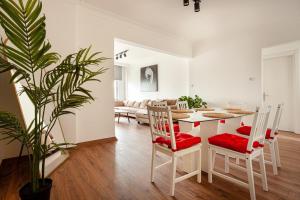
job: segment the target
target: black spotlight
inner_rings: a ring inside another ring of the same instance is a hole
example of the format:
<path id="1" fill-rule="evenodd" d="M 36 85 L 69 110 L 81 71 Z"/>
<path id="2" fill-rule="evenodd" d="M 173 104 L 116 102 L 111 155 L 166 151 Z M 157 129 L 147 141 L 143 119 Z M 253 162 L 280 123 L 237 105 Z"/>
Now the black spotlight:
<path id="1" fill-rule="evenodd" d="M 118 54 L 116 57 L 116 60 L 118 60 Z"/>
<path id="2" fill-rule="evenodd" d="M 194 10 L 195 12 L 199 12 L 200 10 L 200 2 L 202 1 L 198 0 L 194 0 Z"/>
<path id="3" fill-rule="evenodd" d="M 123 55 L 124 55 L 125 58 L 127 56 L 125 51 Z"/>
<path id="4" fill-rule="evenodd" d="M 189 6 L 189 0 L 184 0 L 183 3 L 184 6 Z"/>

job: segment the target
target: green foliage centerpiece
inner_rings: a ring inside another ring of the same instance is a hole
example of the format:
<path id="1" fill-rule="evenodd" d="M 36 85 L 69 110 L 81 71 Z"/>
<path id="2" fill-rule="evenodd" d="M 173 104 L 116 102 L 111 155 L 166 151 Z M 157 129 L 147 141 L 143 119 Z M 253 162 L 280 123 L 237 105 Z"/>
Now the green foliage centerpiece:
<path id="1" fill-rule="evenodd" d="M 205 107 L 205 108 L 207 107 L 207 103 L 204 101 L 197 95 L 195 95 L 195 98 L 188 96 L 182 96 L 177 100 L 182 101 L 187 101 L 189 108 L 200 108 Z"/>
<path id="2" fill-rule="evenodd" d="M 27 149 L 29 153 L 30 178 L 30 192 L 33 199 L 46 198 L 34 195 L 40 193 L 46 185 L 45 170 L 45 163 L 46 155 L 54 149 L 66 144 L 47 143 L 47 139 L 52 129 L 60 116 L 73 113 L 73 108 L 78 108 L 91 101 L 94 100 L 90 90 L 85 88 L 86 83 L 96 81 L 98 81 L 97 76 L 105 72 L 105 68 L 99 67 L 99 64 L 107 58 L 99 57 L 99 53 L 91 53 L 90 48 L 82 49 L 76 53 L 69 55 L 62 59 L 58 53 L 52 52 L 50 43 L 46 41 L 45 16 L 41 14 L 42 8 L 42 4 L 40 0 L 29 0 L 25 1 L 19 0 L 0 0 L 0 24 L 5 33 L 5 39 L 1 37 L 0 46 L 0 74 L 9 71 L 13 71 L 13 75 L 10 81 L 15 83 L 22 82 L 22 92 L 26 93 L 34 106 L 34 118 L 31 122 L 30 126 L 24 128 L 18 120 L 13 114 L 5 112 L 0 112 L 0 135 L 3 139 L 7 139 L 11 142 L 18 139 Z M 45 113 L 50 103 L 55 106 L 50 111 L 51 115 L 48 124 L 45 126 Z M 39 168 L 39 164 L 42 160 L 42 169 L 40 175 Z"/>

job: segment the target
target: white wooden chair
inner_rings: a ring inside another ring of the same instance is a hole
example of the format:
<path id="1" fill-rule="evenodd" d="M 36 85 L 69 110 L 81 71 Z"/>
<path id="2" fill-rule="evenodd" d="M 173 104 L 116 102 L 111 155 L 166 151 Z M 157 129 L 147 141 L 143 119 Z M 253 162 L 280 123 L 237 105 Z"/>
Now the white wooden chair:
<path id="1" fill-rule="evenodd" d="M 208 148 L 208 181 L 212 184 L 212 175 L 215 175 L 242 186 L 249 188 L 250 192 L 251 200 L 255 200 L 256 199 L 254 183 L 254 174 L 260 177 L 262 181 L 263 190 L 268 191 L 267 179 L 266 174 L 264 156 L 263 147 L 265 140 L 265 134 L 267 127 L 268 120 L 270 112 L 271 107 L 265 107 L 260 109 L 256 112 L 254 117 L 252 129 L 249 138 L 242 137 L 236 134 L 231 134 L 225 133 L 214 136 L 208 139 L 209 143 Z M 229 162 L 229 166 L 231 166 L 236 168 L 247 172 L 248 178 L 248 183 L 241 181 L 214 170 L 214 153 L 218 154 L 223 155 L 228 158 L 229 157 L 243 159 L 246 161 L 246 168 L 240 166 Z M 260 170 L 260 174 L 253 171 L 252 162 L 255 158 L 259 159 Z"/>
<path id="2" fill-rule="evenodd" d="M 152 151 L 151 174 L 151 182 L 154 182 L 154 171 L 159 168 L 167 164 L 171 163 L 171 177 L 170 179 L 171 183 L 170 188 L 170 192 L 171 196 L 174 196 L 175 188 L 175 184 L 186 179 L 191 177 L 197 174 L 197 182 L 201 183 L 201 138 L 197 137 L 184 133 L 179 133 L 175 135 L 173 129 L 173 125 L 171 113 L 170 108 L 166 107 L 162 107 L 148 106 L 148 114 L 150 123 L 150 127 L 152 138 Z M 179 157 L 192 153 L 197 154 L 198 163 L 197 169 L 194 171 L 185 175 L 176 178 L 176 168 L 178 156 Z M 156 152 L 160 152 L 166 155 L 171 157 L 171 160 L 165 163 L 155 167 Z M 166 129 L 165 124 L 170 124 L 170 132 L 167 132 Z"/>
<path id="3" fill-rule="evenodd" d="M 165 101 L 153 101 L 151 105 L 157 107 L 167 107 L 167 102 Z"/>
<path id="4" fill-rule="evenodd" d="M 188 110 L 189 109 L 188 102 L 186 101 L 177 101 L 176 105 L 178 110 Z M 194 128 L 199 126 L 200 124 L 200 122 L 195 122 L 194 124 Z"/>
<path id="5" fill-rule="evenodd" d="M 278 175 L 278 167 L 281 167 L 280 157 L 279 153 L 278 138 L 278 129 L 282 113 L 283 109 L 283 104 L 279 104 L 276 109 L 276 111 L 273 123 L 271 128 L 267 129 L 265 136 L 265 143 L 269 145 L 271 157 L 271 161 L 266 160 L 265 163 L 267 164 L 271 164 L 273 168 L 273 173 L 274 175 Z M 251 126 L 243 126 L 237 129 L 237 133 L 241 135 L 242 136 L 249 136 L 251 130 Z"/>
<path id="6" fill-rule="evenodd" d="M 188 102 L 186 101 L 177 101 L 176 105 L 178 110 L 182 110 L 189 109 Z"/>

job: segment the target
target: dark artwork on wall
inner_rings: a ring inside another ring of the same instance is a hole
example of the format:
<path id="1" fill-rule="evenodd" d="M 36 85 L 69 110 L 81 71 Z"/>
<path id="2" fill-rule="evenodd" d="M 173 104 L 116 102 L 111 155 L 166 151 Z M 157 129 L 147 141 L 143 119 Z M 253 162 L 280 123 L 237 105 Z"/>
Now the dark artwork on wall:
<path id="1" fill-rule="evenodd" d="M 141 81 L 141 88 L 140 88 L 142 92 L 154 92 L 158 91 L 158 65 L 151 65 L 153 66 L 142 67 L 141 70 L 141 75 L 140 73 Z"/>

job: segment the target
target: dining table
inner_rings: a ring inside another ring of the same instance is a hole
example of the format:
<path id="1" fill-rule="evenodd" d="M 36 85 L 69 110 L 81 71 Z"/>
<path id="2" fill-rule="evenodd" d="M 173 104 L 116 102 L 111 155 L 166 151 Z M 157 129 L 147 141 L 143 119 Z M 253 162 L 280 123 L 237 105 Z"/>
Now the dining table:
<path id="1" fill-rule="evenodd" d="M 183 132 L 191 134 L 194 136 L 198 136 L 201 137 L 202 148 L 201 163 L 202 171 L 207 172 L 208 170 L 208 138 L 218 134 L 225 133 L 230 133 L 235 134 L 237 128 L 241 126 L 242 118 L 248 116 L 254 115 L 254 112 L 250 112 L 241 114 L 233 114 L 229 111 L 225 109 L 219 108 L 214 108 L 213 111 L 197 111 L 186 113 L 189 116 L 181 119 L 177 119 L 180 127 L 180 132 Z M 185 172 L 191 172 L 195 170 L 198 158 L 196 154 L 190 154 L 180 158 L 178 161 L 178 168 Z M 205 117 L 206 113 L 222 113 L 225 115 L 222 117 Z M 200 126 L 194 126 L 195 122 L 200 122 Z"/>

